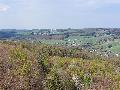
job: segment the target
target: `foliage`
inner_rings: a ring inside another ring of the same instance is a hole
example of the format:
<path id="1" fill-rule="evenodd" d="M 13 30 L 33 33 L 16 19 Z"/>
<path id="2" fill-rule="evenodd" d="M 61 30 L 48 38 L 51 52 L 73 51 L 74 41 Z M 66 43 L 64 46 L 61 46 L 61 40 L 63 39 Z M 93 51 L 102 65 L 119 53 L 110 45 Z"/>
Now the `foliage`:
<path id="1" fill-rule="evenodd" d="M 84 50 L 78 49 L 80 48 L 66 47 L 49 45 L 33 43 L 33 44 L 26 42 L 15 42 L 17 43 L 11 42 L 1 42 L 0 45 L 0 89 L 7 90 L 78 90 L 76 89 L 84 90 L 89 90 L 87 89 L 94 90 L 119 90 L 120 88 L 120 58 L 118 57 L 112 57 L 111 59 L 100 57 L 94 54 L 95 53 L 90 53 Z"/>

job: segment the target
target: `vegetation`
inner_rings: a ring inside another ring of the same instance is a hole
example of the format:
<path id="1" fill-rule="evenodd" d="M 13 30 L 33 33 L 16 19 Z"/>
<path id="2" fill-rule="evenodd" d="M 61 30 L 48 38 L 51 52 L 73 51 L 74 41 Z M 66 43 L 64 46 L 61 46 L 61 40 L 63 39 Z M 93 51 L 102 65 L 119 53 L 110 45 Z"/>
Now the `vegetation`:
<path id="1" fill-rule="evenodd" d="M 1 41 L 0 44 L 0 90 L 78 90 L 76 89 L 83 90 L 119 90 L 120 88 L 120 57 L 116 57 L 108 58 L 99 56 L 94 53 L 91 53 L 86 50 L 81 49 L 76 47 L 70 47 L 58 46 L 42 44 L 33 43 L 25 42 L 15 42 Z"/>
<path id="2" fill-rule="evenodd" d="M 39 42 L 45 44 L 56 45 L 69 46 L 73 46 L 80 47 L 84 49 L 86 49 L 90 51 L 97 51 L 94 53 L 100 53 L 98 54 L 104 56 L 109 56 L 120 55 L 120 28 L 91 28 L 77 29 L 73 29 L 70 28 L 66 29 L 34 29 L 30 30 L 22 29 L 24 30 L 8 29 L 0 29 L 0 39 L 5 40 L 22 41 Z"/>

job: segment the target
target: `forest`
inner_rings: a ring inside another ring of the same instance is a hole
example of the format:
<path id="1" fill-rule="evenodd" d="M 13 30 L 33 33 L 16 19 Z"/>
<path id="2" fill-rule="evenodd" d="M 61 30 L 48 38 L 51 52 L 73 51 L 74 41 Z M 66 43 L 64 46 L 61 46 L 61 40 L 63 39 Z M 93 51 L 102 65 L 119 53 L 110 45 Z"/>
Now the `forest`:
<path id="1" fill-rule="evenodd" d="M 102 57 L 93 52 L 93 53 L 81 48 L 70 46 L 62 46 L 54 45 L 42 44 L 20 41 L 21 42 L 5 41 L 0 41 L 0 90 L 120 90 L 120 57 L 112 56 L 114 57 Z"/>

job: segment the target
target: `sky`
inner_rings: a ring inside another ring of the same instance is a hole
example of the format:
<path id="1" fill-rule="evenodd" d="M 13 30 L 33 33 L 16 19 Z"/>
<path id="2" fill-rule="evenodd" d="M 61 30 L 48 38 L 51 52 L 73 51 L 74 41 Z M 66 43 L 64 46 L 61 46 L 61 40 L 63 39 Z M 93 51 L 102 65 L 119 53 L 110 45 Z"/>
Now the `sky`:
<path id="1" fill-rule="evenodd" d="M 4 28 L 4 29 L 8 28 L 25 29 L 46 28 L 94 28 L 98 27 L 103 28 L 103 27 L 110 28 L 119 28 L 120 26 L 120 0 L 0 0 L 0 28 Z"/>

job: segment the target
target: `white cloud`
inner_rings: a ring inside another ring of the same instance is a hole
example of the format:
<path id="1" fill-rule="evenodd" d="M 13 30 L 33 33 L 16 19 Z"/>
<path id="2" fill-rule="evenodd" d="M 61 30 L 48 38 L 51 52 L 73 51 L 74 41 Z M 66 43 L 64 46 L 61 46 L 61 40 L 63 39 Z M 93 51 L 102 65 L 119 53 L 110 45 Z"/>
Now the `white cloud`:
<path id="1" fill-rule="evenodd" d="M 111 6 L 116 5 L 120 5 L 120 0 L 65 0 L 67 1 L 63 0 L 61 0 L 65 3 L 66 3 L 71 7 L 75 7 L 79 9 L 79 11 L 87 11 L 96 10 L 100 8 L 103 8 L 105 6 Z"/>
<path id="2" fill-rule="evenodd" d="M 10 7 L 9 6 L 4 4 L 0 4 L 0 12 L 4 12 L 8 10 Z"/>
<path id="3" fill-rule="evenodd" d="M 101 0 L 77 0 L 75 1 L 79 2 L 80 5 L 84 4 L 82 5 L 94 6 L 92 5 L 98 6 L 110 4 L 120 4 L 120 0 L 103 0 L 105 1 Z"/>

